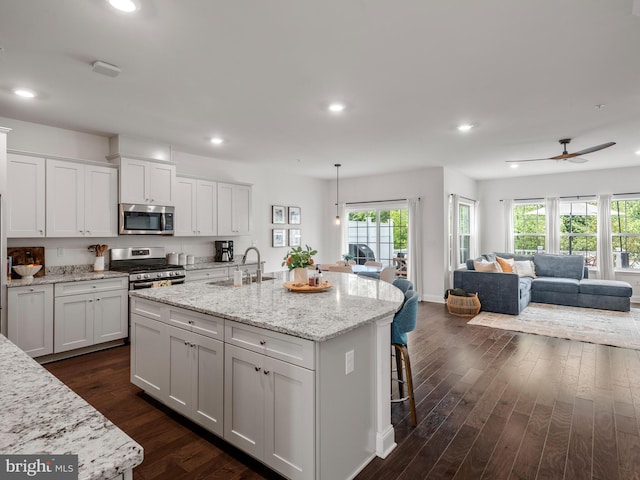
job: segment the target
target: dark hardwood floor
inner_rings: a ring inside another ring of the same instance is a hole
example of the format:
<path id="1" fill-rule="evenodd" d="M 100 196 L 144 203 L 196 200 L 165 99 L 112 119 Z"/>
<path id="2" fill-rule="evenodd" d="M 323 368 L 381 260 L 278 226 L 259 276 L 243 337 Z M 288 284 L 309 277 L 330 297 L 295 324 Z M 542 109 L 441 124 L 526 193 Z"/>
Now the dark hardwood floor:
<path id="1" fill-rule="evenodd" d="M 392 414 L 398 446 L 386 460 L 376 458 L 358 475 L 357 480 L 444 479 L 640 479 L 640 352 L 618 348 L 466 325 L 466 320 L 448 315 L 444 304 L 420 303 L 418 327 L 410 336 L 409 349 L 412 362 L 419 425 L 413 429 L 407 404 L 393 404 Z M 216 437 L 159 404 L 129 383 L 129 347 L 112 349 L 46 365 L 48 369 L 144 447 L 146 460 L 133 471 L 135 480 L 168 479 L 276 479 L 280 477 Z"/>

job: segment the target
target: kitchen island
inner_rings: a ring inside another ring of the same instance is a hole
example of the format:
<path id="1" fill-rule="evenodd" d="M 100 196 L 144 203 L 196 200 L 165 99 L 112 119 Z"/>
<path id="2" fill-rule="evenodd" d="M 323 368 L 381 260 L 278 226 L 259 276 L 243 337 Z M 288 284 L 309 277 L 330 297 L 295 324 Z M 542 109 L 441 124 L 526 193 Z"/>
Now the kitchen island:
<path id="1" fill-rule="evenodd" d="M 78 480 L 90 480 L 131 479 L 133 468 L 143 461 L 143 448 L 76 394 L 5 337 L 0 335 L 0 431 L 0 452 L 4 455 L 26 455 L 30 454 L 49 455 L 78 454 Z"/>
<path id="2" fill-rule="evenodd" d="M 393 428 L 390 422 L 390 325 L 404 298 L 402 292 L 391 284 L 347 274 L 329 273 L 325 277 L 333 286 L 328 290 L 315 293 L 293 293 L 282 287 L 289 275 L 282 272 L 272 275 L 275 279 L 235 288 L 208 281 L 131 292 L 131 381 L 157 399 L 248 453 L 288 478 L 337 480 L 351 478 L 376 456 L 386 457 L 395 446 Z"/>

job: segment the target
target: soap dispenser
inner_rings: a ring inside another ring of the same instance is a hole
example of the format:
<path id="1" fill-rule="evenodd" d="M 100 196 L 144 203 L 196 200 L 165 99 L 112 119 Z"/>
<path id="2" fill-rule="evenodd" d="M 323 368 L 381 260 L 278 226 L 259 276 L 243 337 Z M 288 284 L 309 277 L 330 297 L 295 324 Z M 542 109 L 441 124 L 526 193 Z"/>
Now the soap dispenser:
<path id="1" fill-rule="evenodd" d="M 242 280 L 243 280 L 242 276 L 242 272 L 239 268 L 239 266 L 236 266 L 236 271 L 235 269 L 233 279 L 234 282 L 234 286 L 238 287 L 242 286 Z"/>

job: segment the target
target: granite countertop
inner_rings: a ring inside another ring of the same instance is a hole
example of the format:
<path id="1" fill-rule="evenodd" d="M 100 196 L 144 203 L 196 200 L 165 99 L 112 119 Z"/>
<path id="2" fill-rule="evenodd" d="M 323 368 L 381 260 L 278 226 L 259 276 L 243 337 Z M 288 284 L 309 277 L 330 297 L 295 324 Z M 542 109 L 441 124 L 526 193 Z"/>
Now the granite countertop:
<path id="1" fill-rule="evenodd" d="M 104 272 L 83 272 L 64 274 L 45 275 L 41 277 L 36 277 L 32 280 L 14 279 L 7 282 L 7 288 L 15 287 L 51 284 L 66 282 L 86 281 L 90 281 L 120 277 L 128 277 L 128 274 L 124 272 L 109 271 L 105 270 Z"/>
<path id="2" fill-rule="evenodd" d="M 214 285 L 208 280 L 187 283 L 164 288 L 133 290 L 130 295 L 196 311 L 315 341 L 324 341 L 394 313 L 402 306 L 404 296 L 401 290 L 386 282 L 350 274 L 326 272 L 322 274 L 333 286 L 325 291 L 313 293 L 301 293 L 291 292 L 284 288 L 283 283 L 288 280 L 288 272 L 264 274 L 277 278 L 240 287 Z"/>
<path id="3" fill-rule="evenodd" d="M 0 413 L 0 453 L 5 454 L 78 454 L 78 479 L 83 480 L 95 480 L 110 479 L 141 464 L 143 460 L 143 448 L 137 443 L 5 337 L 0 334 Z"/>

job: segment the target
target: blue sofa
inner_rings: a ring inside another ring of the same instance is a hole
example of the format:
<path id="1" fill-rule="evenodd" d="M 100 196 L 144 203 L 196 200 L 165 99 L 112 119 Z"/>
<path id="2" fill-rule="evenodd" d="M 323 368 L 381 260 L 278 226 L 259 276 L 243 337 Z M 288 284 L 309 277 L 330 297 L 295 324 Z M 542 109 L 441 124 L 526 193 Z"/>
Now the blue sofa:
<path id="1" fill-rule="evenodd" d="M 632 288 L 628 282 L 588 279 L 588 270 L 584 264 L 584 257 L 576 255 L 562 255 L 540 254 L 531 256 L 502 253 L 491 253 L 484 255 L 475 261 L 485 260 L 491 262 L 495 261 L 496 256 L 519 261 L 530 260 L 534 262 L 536 277 L 521 277 L 514 273 L 479 272 L 474 269 L 474 261 L 469 259 L 465 268 L 454 271 L 454 288 L 461 288 L 469 292 L 477 292 L 483 311 L 517 315 L 531 302 L 603 309 L 621 311 L 629 311 Z"/>

